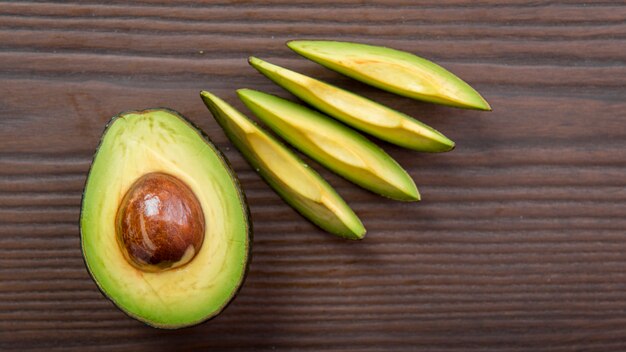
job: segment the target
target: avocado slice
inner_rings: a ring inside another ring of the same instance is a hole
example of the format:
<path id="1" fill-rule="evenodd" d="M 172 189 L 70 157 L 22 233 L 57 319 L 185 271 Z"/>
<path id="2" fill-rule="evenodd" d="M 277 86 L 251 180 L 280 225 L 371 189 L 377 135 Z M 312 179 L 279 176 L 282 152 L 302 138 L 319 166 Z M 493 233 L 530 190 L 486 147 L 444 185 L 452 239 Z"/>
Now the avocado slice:
<path id="1" fill-rule="evenodd" d="M 302 100 L 323 112 L 353 127 L 390 143 L 418 151 L 429 152 L 444 152 L 453 149 L 456 144 L 441 133 L 409 116 L 366 98 L 335 86 L 270 63 L 251 56 L 248 63 L 261 73 Z"/>
<path id="2" fill-rule="evenodd" d="M 324 179 L 297 156 L 281 143 L 223 100 L 206 91 L 201 91 L 201 98 L 227 136 L 261 177 L 291 206 L 309 220 L 321 228 L 335 235 L 349 239 L 362 239 L 366 232 L 360 220 L 348 205 Z"/>
<path id="3" fill-rule="evenodd" d="M 352 182 L 376 193 L 393 199 L 407 201 L 416 201 L 420 199 L 419 193 L 412 179 L 400 165 L 379 147 L 357 132 L 336 121 L 303 106 L 282 98 L 250 89 L 241 89 L 237 91 L 244 104 L 268 126 L 289 143 L 321 164 Z"/>
<path id="4" fill-rule="evenodd" d="M 242 284 L 247 272 L 251 246 L 251 228 L 247 204 L 236 176 L 225 158 L 203 133 L 175 111 L 163 109 L 124 112 L 114 117 L 106 127 L 94 157 L 86 182 L 81 205 L 80 226 L 82 252 L 88 271 L 103 294 L 128 315 L 154 327 L 173 329 L 193 325 L 216 316 L 232 301 Z"/>
<path id="5" fill-rule="evenodd" d="M 480 110 L 491 110 L 490 106 L 479 93 L 461 79 L 444 68 L 430 61 L 407 52 L 384 47 L 350 42 L 305 40 L 295 40 L 287 43 L 288 47 L 301 55 L 326 67 L 368 84 L 390 92 L 419 100 L 455 107 Z"/>

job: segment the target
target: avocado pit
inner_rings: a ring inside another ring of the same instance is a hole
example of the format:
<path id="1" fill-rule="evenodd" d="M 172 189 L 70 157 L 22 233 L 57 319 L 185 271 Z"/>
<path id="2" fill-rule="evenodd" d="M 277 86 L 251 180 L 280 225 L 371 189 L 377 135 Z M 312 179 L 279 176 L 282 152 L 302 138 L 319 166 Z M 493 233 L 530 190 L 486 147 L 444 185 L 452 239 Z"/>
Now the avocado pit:
<path id="1" fill-rule="evenodd" d="M 142 176 L 133 183 L 123 198 L 119 206 L 116 218 L 116 227 L 118 243 L 127 260 L 134 266 L 144 271 L 153 272 L 161 271 L 184 265 L 190 262 L 201 248 L 204 239 L 205 227 L 204 215 L 199 201 L 193 192 L 184 182 L 173 176 L 160 172 L 153 172 Z"/>

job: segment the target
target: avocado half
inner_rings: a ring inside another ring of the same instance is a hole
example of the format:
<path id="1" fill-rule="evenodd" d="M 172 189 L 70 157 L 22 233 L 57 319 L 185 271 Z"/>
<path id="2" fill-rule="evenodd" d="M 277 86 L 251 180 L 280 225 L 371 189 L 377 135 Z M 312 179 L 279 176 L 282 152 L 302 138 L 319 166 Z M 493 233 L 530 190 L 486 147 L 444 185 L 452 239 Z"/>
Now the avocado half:
<path id="1" fill-rule="evenodd" d="M 125 112 L 114 117 L 106 127 L 94 157 L 86 182 L 81 205 L 80 224 L 82 254 L 89 272 L 103 294 L 128 315 L 154 327 L 174 329 L 197 324 L 218 315 L 234 298 L 245 278 L 250 257 L 252 233 L 248 207 L 237 178 L 225 157 L 199 129 L 177 112 L 162 108 Z M 190 228 L 200 240 L 187 247 L 180 260 L 171 261 L 175 239 L 180 246 Z M 135 232 L 123 230 L 124 215 Z M 197 226 L 184 226 L 191 216 Z M 169 211 L 155 220 L 154 213 Z M 152 256 L 146 255 L 146 249 L 165 249 L 152 251 Z M 122 212 L 123 204 L 135 204 L 135 208 L 129 205 Z M 194 199 L 193 203 L 185 202 L 185 197 Z M 144 180 L 166 180 L 151 183 Z M 173 218 L 172 214 L 187 214 Z M 170 188 L 183 190 L 170 192 Z M 132 194 L 144 195 L 132 198 Z"/>

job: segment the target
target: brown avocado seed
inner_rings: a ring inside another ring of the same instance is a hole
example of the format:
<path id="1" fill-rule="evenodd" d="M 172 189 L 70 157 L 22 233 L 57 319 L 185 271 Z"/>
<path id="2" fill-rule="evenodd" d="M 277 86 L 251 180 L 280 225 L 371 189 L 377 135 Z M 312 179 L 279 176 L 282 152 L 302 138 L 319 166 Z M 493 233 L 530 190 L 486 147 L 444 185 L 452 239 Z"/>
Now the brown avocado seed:
<path id="1" fill-rule="evenodd" d="M 205 228 L 205 220 L 201 205 L 191 189 L 180 180 L 170 175 L 159 172 L 145 174 L 133 183 L 123 198 L 117 211 L 116 222 L 117 238 L 124 255 L 131 264 L 144 271 L 152 272 L 165 270 L 183 265 L 191 261 L 201 247 L 204 238 Z"/>

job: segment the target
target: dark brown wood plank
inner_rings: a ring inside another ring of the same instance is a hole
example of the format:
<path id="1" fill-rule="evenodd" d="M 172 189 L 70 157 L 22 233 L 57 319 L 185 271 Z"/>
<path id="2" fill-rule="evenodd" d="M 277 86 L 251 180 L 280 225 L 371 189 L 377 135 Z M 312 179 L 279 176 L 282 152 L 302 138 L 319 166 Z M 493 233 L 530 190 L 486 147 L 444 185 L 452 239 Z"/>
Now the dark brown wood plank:
<path id="1" fill-rule="evenodd" d="M 152 351 L 156 350 L 431 351 L 626 351 L 626 6 L 620 1 L 588 1 L 466 0 L 434 1 L 277 0 L 236 2 L 143 0 L 137 1 L 73 1 L 0 2 L 0 350 Z M 248 279 L 236 301 L 217 319 L 197 327 L 176 331 L 153 330 L 125 316 L 100 294 L 85 270 L 79 247 L 78 219 L 81 193 L 92 155 L 106 121 L 120 111 L 166 105 L 183 113 L 199 125 L 225 153 L 239 175 L 250 204 L 255 227 L 254 256 Z M 413 175 L 424 198 L 420 204 L 397 203 L 368 193 L 311 163 L 330 181 L 360 215 L 369 231 L 367 239 L 356 244 L 331 237 L 305 221 L 269 190 L 232 147 L 197 96 L 200 89 L 209 89 L 243 109 L 233 90 L 247 86 L 290 97 L 246 65 L 246 57 L 256 55 L 353 90 L 424 120 L 454 139 L 458 146 L 452 153 L 433 155 L 419 154 L 378 142 Z M 364 86 L 298 57 L 283 45 L 292 38 L 332 38 L 392 46 L 436 60 L 475 86 L 495 108 L 490 114 L 420 104 Z"/>

